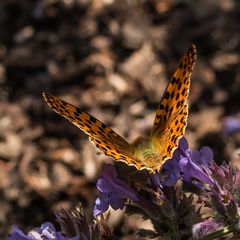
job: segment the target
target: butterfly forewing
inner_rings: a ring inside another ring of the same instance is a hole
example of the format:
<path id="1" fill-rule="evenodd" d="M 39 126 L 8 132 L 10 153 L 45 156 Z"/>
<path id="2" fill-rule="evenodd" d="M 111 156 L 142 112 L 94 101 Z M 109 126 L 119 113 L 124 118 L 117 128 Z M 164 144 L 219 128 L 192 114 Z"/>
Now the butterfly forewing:
<path id="1" fill-rule="evenodd" d="M 190 78 L 196 59 L 196 48 L 193 44 L 182 58 L 179 67 L 175 71 L 163 95 L 160 103 L 157 110 L 152 130 L 152 136 L 159 129 L 164 129 L 168 120 L 171 119 L 180 112 L 185 105 L 189 93 L 190 83 Z"/>
<path id="2" fill-rule="evenodd" d="M 154 124 L 152 130 L 152 136 L 153 142 L 157 145 L 161 145 L 160 150 L 161 148 L 162 163 L 166 160 L 172 157 L 173 153 L 177 146 L 180 139 L 184 134 L 187 125 L 188 111 L 187 98 L 189 94 L 190 83 L 190 79 L 191 75 L 196 59 L 196 48 L 193 44 L 182 58 L 179 67 L 175 71 L 164 93 L 156 113 Z"/>
<path id="3" fill-rule="evenodd" d="M 59 114 L 64 117 L 83 131 L 90 137 L 90 140 L 106 154 L 113 157 L 117 160 L 121 158 L 124 160 L 124 156 L 121 152 L 127 153 L 129 148 L 129 143 L 109 127 L 108 127 L 103 123 L 89 114 L 80 110 L 71 104 L 66 102 L 55 96 L 50 95 L 45 93 L 43 93 L 44 98 L 47 103 L 50 107 L 52 109 Z"/>

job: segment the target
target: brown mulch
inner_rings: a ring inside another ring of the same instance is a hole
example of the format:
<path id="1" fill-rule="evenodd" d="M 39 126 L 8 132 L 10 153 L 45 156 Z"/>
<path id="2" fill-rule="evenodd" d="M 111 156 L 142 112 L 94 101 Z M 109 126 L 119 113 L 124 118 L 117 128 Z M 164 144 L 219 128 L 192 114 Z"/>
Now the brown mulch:
<path id="1" fill-rule="evenodd" d="M 240 5 L 238 1 L 210 1 L 138 0 L 134 1 L 114 0 L 41 0 L 33 1 L 1 0 L 0 5 L 0 174 L 0 224 L 6 232 L 13 223 L 25 230 L 36 226 L 45 221 L 54 221 L 53 212 L 62 207 L 70 208 L 81 201 L 90 215 L 97 193 L 95 182 L 101 171 L 103 163 L 112 162 L 108 157 L 98 153 L 83 133 L 48 108 L 42 97 L 42 91 L 56 95 L 90 113 L 131 141 L 140 135 L 149 134 L 156 109 L 168 81 L 181 56 L 193 42 L 198 50 L 198 58 L 193 75 L 189 101 L 190 113 L 186 136 L 191 147 L 198 149 L 205 144 L 214 149 L 215 159 L 219 164 L 223 161 L 234 161 L 237 165 L 239 160 L 237 153 L 240 146 L 239 132 L 228 136 L 222 132 L 222 125 L 226 116 L 240 117 Z"/>

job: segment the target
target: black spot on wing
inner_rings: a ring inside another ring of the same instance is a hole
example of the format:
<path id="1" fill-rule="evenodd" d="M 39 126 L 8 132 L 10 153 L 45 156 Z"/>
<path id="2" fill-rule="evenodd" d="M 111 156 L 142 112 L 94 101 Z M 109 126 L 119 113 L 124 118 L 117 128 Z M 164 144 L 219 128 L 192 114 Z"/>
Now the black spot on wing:
<path id="1" fill-rule="evenodd" d="M 186 88 L 183 88 L 182 92 L 181 90 L 181 95 L 184 96 L 185 96 L 186 90 Z"/>
<path id="2" fill-rule="evenodd" d="M 93 123 L 94 125 L 97 121 L 96 118 L 95 118 L 92 116 L 90 116 L 89 121 Z"/>
<path id="3" fill-rule="evenodd" d="M 179 91 L 176 95 L 175 100 L 178 101 L 180 96 Z"/>
<path id="4" fill-rule="evenodd" d="M 170 96 L 170 93 L 168 92 L 166 92 L 164 98 L 168 100 Z"/>
<path id="5" fill-rule="evenodd" d="M 171 81 L 173 85 L 177 82 L 177 80 L 174 76 Z"/>
<path id="6" fill-rule="evenodd" d="M 179 82 L 177 87 L 178 91 L 180 90 L 182 86 L 182 83 L 179 78 Z"/>
<path id="7" fill-rule="evenodd" d="M 163 110 L 164 109 L 164 105 L 161 103 L 159 107 L 159 109 Z"/>

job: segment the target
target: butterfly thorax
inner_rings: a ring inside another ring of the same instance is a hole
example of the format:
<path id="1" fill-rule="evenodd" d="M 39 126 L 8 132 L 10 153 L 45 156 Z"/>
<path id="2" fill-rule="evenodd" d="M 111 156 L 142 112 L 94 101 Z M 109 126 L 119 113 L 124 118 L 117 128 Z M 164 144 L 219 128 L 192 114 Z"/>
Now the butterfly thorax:
<path id="1" fill-rule="evenodd" d="M 131 154 L 136 158 L 140 160 L 143 170 L 145 168 L 149 170 L 153 170 L 154 172 L 159 170 L 158 165 L 159 167 L 159 163 L 161 160 L 161 152 L 150 138 L 144 137 L 138 137 L 131 145 Z"/>

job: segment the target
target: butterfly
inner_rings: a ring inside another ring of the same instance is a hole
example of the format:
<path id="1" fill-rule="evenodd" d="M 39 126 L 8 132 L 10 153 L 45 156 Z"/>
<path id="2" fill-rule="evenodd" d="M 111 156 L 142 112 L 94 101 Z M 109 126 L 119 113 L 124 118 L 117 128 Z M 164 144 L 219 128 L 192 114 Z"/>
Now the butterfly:
<path id="1" fill-rule="evenodd" d="M 101 151 L 107 155 L 112 157 L 117 161 L 121 161 L 140 170 L 146 169 L 151 173 L 155 173 L 160 170 L 164 162 L 172 157 L 174 151 L 177 147 L 180 139 L 184 134 L 187 125 L 188 109 L 187 99 L 189 94 L 190 80 L 191 74 L 196 61 L 196 55 L 197 53 L 195 45 L 192 45 L 183 56 L 178 67 L 174 72 L 165 90 L 157 110 L 151 133 L 149 137 L 140 137 L 131 143 L 128 142 L 109 127 L 94 117 L 87 113 L 82 111 L 71 104 L 62 100 L 59 98 L 43 92 L 43 96 L 49 107 L 57 113 L 64 117 L 79 128 L 89 136 L 90 141 L 96 145 Z"/>

